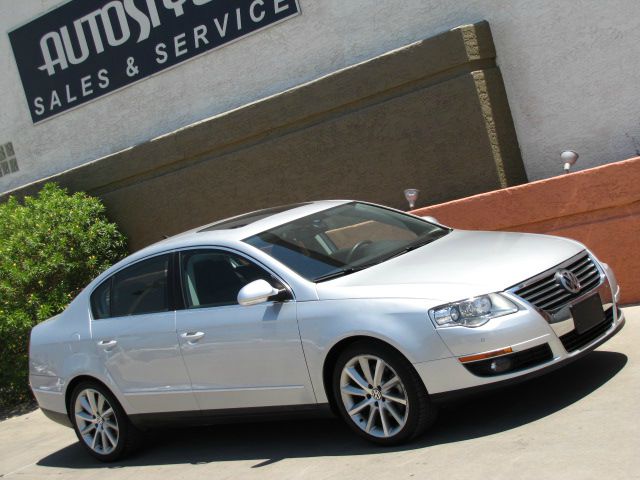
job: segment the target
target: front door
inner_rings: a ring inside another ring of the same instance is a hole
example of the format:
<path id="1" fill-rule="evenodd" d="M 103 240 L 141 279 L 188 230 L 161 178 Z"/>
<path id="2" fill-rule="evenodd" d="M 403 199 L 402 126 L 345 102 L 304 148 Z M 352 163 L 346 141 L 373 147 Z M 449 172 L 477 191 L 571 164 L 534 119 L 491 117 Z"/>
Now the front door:
<path id="1" fill-rule="evenodd" d="M 186 309 L 177 312 L 176 323 L 182 351 L 194 394 L 202 410 L 208 410 L 314 404 L 315 400 L 302 348 L 297 322 L 295 300 L 271 301 L 251 306 L 242 306 L 237 303 L 237 294 L 242 287 L 251 281 L 262 278 L 279 288 L 282 284 L 264 269 L 243 256 L 221 249 L 198 249 L 183 251 L 180 256 L 180 274 Z"/>

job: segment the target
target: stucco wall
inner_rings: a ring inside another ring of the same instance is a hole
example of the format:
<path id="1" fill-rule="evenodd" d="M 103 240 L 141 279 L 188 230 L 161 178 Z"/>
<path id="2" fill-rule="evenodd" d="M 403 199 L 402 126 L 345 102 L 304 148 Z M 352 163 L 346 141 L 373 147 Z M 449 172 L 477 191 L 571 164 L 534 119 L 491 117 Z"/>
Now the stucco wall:
<path id="1" fill-rule="evenodd" d="M 533 180 L 556 174 L 560 169 L 558 153 L 569 147 L 581 152 L 580 169 L 630 156 L 640 148 L 640 101 L 635 80 L 640 64 L 636 39 L 640 5 L 636 0 L 584 1 L 579 2 L 471 0 L 462 3 L 439 0 L 373 1 L 357 0 L 301 0 L 302 15 L 53 119 L 33 127 L 6 34 L 0 36 L 0 89 L 3 93 L 0 123 L 0 143 L 13 141 L 21 172 L 0 178 L 0 192 L 132 146 L 200 120 L 287 89 L 380 54 L 460 25 L 486 19 L 491 24 L 504 80 L 528 176 Z M 59 0 L 0 2 L 0 29 L 4 32 L 59 4 Z"/>
<path id="2" fill-rule="evenodd" d="M 601 261 L 608 263 L 613 268 L 621 287 L 621 302 L 625 304 L 640 303 L 640 258 L 638 247 L 640 236 L 640 156 L 632 159 L 553 178 L 478 195 L 416 210 L 414 214 L 434 216 L 443 223 L 456 228 L 475 230 L 501 230 L 551 234 L 575 239 L 587 245 Z"/>

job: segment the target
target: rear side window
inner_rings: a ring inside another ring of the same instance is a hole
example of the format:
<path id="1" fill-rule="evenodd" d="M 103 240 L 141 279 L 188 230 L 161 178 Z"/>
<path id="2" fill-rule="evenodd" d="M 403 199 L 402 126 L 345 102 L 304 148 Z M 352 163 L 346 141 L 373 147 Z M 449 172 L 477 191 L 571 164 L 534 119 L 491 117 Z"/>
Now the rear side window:
<path id="1" fill-rule="evenodd" d="M 110 315 L 110 306 L 111 284 L 112 279 L 110 278 L 97 287 L 91 295 L 91 303 L 93 318 L 98 319 L 108 318 Z"/>
<path id="2" fill-rule="evenodd" d="M 115 274 L 113 278 L 111 297 L 111 316 L 115 317 L 169 311 L 168 284 L 168 274 L 170 255 L 162 255 L 135 264 Z"/>
<path id="3" fill-rule="evenodd" d="M 169 311 L 169 299 L 168 274 L 171 255 L 167 254 L 139 262 L 119 272 L 101 284 L 91 295 L 91 306 L 94 319 L 155 313 Z"/>

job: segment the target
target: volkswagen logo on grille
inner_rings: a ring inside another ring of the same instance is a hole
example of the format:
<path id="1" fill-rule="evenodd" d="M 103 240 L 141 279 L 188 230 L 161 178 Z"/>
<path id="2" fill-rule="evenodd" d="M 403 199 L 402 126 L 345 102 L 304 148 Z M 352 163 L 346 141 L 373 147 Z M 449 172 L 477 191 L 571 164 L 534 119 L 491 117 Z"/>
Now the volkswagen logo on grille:
<path id="1" fill-rule="evenodd" d="M 556 282 L 560 285 L 567 291 L 574 294 L 579 292 L 581 288 L 580 282 L 576 275 L 572 272 L 565 269 L 561 269 L 556 272 L 555 276 Z"/>

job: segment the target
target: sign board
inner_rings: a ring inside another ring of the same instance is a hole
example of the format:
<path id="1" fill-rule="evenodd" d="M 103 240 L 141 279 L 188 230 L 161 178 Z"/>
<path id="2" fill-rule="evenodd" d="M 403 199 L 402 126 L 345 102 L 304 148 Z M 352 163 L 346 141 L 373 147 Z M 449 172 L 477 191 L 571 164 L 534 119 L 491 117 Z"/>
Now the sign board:
<path id="1" fill-rule="evenodd" d="M 300 13 L 297 0 L 72 0 L 8 33 L 34 124 L 38 122 L 119 89 Z"/>

